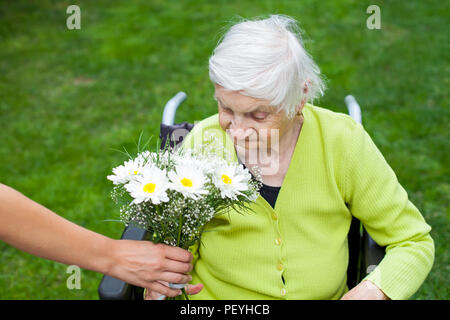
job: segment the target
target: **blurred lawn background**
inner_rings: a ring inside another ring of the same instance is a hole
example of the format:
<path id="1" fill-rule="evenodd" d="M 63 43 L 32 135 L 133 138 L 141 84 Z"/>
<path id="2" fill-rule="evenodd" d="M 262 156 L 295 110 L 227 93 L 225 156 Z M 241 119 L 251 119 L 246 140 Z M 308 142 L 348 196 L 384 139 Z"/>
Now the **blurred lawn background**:
<path id="1" fill-rule="evenodd" d="M 157 137 L 164 104 L 179 91 L 185 91 L 189 96 L 177 113 L 177 121 L 195 122 L 217 112 L 208 75 L 208 59 L 221 35 L 237 15 L 247 18 L 273 13 L 284 14 L 297 18 L 305 32 L 305 45 L 327 78 L 328 89 L 325 96 L 314 104 L 339 112 L 347 113 L 343 97 L 353 93 L 363 109 L 363 124 L 397 175 L 400 182 L 433 229 L 431 233 L 436 245 L 436 257 L 432 271 L 413 299 L 449 299 L 449 293 L 449 151 L 449 40 L 448 35 L 449 3 L 441 0 L 415 1 L 317 1 L 313 0 L 273 1 L 213 1 L 209 0 L 181 1 L 16 1 L 0 1 L 0 180 L 77 224 L 114 238 L 119 238 L 123 229 L 121 223 L 103 221 L 118 218 L 118 211 L 110 199 L 111 184 L 105 177 L 126 158 L 112 149 L 121 149 L 124 145 L 131 151 L 142 130 L 145 137 Z M 37 258 L 0 243 L 0 299 L 97 299 L 97 287 L 102 275 L 82 269 L 81 290 L 67 290 L 67 266 Z M 81 30 L 68 30 L 66 9 L 72 3 L 81 7 Z M 381 9 L 381 30 L 368 30 L 366 7 L 376 3 Z"/>

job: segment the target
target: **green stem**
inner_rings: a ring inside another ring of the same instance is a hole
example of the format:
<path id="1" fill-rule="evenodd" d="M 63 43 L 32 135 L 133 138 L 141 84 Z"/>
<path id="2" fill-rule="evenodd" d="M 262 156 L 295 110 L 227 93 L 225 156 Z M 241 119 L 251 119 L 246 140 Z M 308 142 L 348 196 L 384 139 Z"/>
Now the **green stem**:
<path id="1" fill-rule="evenodd" d="M 189 300 L 188 296 L 185 290 L 185 288 L 180 289 L 182 290 L 182 293 L 185 300 Z"/>
<path id="2" fill-rule="evenodd" d="M 183 216 L 184 215 L 180 214 L 179 223 L 179 227 L 177 241 L 177 247 L 181 246 L 180 245 L 181 233 L 183 222 Z M 184 288 L 181 289 L 183 297 L 185 300 L 189 300 L 188 296 Z"/>
<path id="3" fill-rule="evenodd" d="M 177 243 L 177 247 L 181 246 L 180 245 L 181 231 L 182 230 L 183 218 L 182 214 L 180 214 L 179 228 L 178 232 Z"/>
<path id="4" fill-rule="evenodd" d="M 166 226 L 164 222 L 164 219 L 162 219 L 161 224 L 162 222 L 163 230 L 163 234 L 161 238 L 164 239 L 165 239 L 166 235 Z M 157 213 L 160 217 L 161 215 L 160 207 L 158 206 L 156 206 Z"/>

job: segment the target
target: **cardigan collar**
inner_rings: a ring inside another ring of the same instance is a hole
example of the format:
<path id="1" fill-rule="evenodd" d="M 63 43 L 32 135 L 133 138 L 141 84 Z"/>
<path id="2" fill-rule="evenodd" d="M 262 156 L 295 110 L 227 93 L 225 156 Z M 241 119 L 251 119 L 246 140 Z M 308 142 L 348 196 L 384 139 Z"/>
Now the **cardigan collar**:
<path id="1" fill-rule="evenodd" d="M 312 121 L 314 121 L 314 117 L 313 117 L 310 109 L 311 105 L 305 104 L 303 111 L 304 120 L 302 126 L 300 133 L 297 139 L 295 148 L 289 164 L 289 166 L 283 181 L 275 204 L 274 211 L 279 212 L 283 211 L 282 207 L 284 203 L 289 203 L 292 199 L 285 198 L 289 192 L 289 189 L 296 188 L 299 179 L 301 179 L 302 174 L 302 170 L 304 167 L 303 163 L 307 160 L 307 156 L 305 153 L 305 147 L 311 140 L 310 138 Z M 271 209 L 272 207 L 266 201 L 266 206 L 267 204 Z"/>

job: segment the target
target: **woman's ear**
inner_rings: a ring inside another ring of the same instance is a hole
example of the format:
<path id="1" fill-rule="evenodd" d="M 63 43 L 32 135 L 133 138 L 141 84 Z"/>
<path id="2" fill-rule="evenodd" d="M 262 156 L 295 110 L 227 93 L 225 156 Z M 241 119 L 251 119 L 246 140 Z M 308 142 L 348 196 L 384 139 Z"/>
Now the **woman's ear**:
<path id="1" fill-rule="evenodd" d="M 311 80 L 309 79 L 308 79 L 303 82 L 303 93 L 304 95 L 299 106 L 297 108 L 297 113 L 300 114 L 302 109 L 305 104 L 307 100 L 307 94 L 309 90 L 309 85 L 311 84 Z"/>
<path id="2" fill-rule="evenodd" d="M 306 94 L 307 94 L 309 90 L 309 86 L 311 85 L 311 81 L 309 78 L 305 80 L 303 84 L 303 93 Z"/>

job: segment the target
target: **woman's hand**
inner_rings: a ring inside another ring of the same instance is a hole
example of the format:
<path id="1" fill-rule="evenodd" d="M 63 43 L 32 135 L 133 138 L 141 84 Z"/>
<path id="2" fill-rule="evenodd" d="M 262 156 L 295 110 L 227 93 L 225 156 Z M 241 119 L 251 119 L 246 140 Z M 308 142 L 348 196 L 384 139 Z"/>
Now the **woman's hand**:
<path id="1" fill-rule="evenodd" d="M 355 287 L 346 293 L 340 300 L 390 300 L 390 298 L 384 294 L 382 290 L 378 288 L 375 284 L 367 280 L 360 283 Z"/>
<path id="2" fill-rule="evenodd" d="M 192 263 L 193 256 L 189 251 L 176 247 L 163 244 L 154 244 L 148 241 L 120 240 L 113 240 L 112 251 L 112 262 L 107 274 L 113 277 L 121 279 L 131 284 L 152 290 L 158 291 L 168 296 L 171 296 L 180 290 L 166 288 L 158 281 L 163 281 L 180 284 L 189 282 L 193 278 L 188 274 L 192 269 Z"/>
<path id="3" fill-rule="evenodd" d="M 170 289 L 167 282 L 158 282 L 161 286 L 162 290 L 157 290 L 147 289 L 144 294 L 144 300 L 159 300 L 163 297 L 160 296 L 174 297 L 182 294 L 181 290 L 179 289 Z M 188 284 L 185 288 L 186 294 L 190 295 L 194 295 L 198 293 L 203 289 L 203 285 L 202 284 L 190 285 Z"/>

